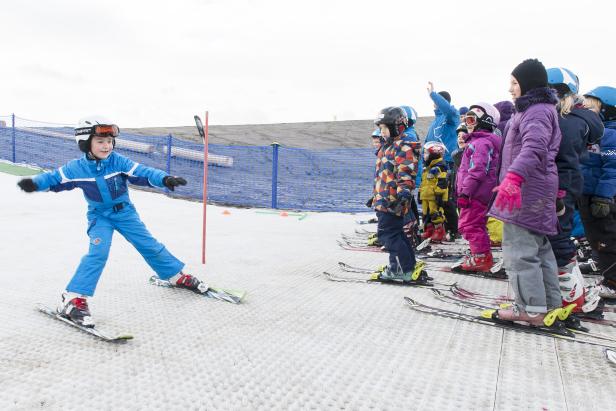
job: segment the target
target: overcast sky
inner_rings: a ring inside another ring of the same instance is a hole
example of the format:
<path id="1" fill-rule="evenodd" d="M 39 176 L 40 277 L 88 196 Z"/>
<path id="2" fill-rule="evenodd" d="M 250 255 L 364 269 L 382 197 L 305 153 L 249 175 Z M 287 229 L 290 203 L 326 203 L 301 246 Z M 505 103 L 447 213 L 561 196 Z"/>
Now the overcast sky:
<path id="1" fill-rule="evenodd" d="M 103 114 L 123 127 L 192 125 L 192 115 L 209 110 L 211 124 L 239 124 L 370 119 L 385 105 L 413 105 L 421 115 L 433 115 L 425 83 L 432 79 L 437 90 L 449 90 L 457 107 L 479 101 L 497 102 L 508 98 L 509 73 L 523 59 L 536 56 L 547 66 L 565 66 L 580 76 L 582 92 L 602 84 L 616 86 L 614 42 L 616 1 L 501 1 L 321 0 L 176 0 L 172 1 L 110 0 L 17 0 L 1 2 L 0 116 L 14 112 L 20 117 L 62 123 L 73 123 L 87 114 Z"/>

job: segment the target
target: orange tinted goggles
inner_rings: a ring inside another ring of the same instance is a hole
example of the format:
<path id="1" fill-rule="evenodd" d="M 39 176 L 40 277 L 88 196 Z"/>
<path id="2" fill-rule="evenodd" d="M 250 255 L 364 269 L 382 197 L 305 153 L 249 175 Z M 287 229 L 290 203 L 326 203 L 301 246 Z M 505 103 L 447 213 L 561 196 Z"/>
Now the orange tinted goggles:
<path id="1" fill-rule="evenodd" d="M 113 125 L 97 125 L 93 126 L 90 134 L 95 136 L 104 137 L 115 137 L 119 136 L 120 131 L 117 125 L 111 124 Z"/>
<path id="2" fill-rule="evenodd" d="M 464 119 L 466 125 L 469 126 L 474 126 L 476 125 L 478 121 L 478 117 L 476 115 L 472 114 L 466 114 L 465 118 Z"/>

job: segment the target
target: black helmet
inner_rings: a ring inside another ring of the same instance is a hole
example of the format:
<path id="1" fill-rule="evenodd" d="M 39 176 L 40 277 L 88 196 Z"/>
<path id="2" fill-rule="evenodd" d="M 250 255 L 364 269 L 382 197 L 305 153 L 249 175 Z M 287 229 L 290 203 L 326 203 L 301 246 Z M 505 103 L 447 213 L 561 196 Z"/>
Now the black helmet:
<path id="1" fill-rule="evenodd" d="M 381 110 L 376 120 L 374 121 L 375 125 L 379 126 L 382 124 L 386 125 L 389 129 L 391 137 L 396 137 L 402 133 L 408 126 L 408 117 L 405 111 L 401 108 L 392 106 L 393 107 L 388 107 Z"/>

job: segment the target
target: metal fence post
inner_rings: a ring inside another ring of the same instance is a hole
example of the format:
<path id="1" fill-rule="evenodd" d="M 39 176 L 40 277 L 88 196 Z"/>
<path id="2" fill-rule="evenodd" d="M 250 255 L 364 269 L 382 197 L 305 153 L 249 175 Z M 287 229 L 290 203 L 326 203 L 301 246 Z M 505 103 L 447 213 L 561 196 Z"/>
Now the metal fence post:
<path id="1" fill-rule="evenodd" d="M 15 115 L 13 112 L 12 117 L 12 162 L 16 164 L 16 138 L 15 119 Z"/>
<path id="2" fill-rule="evenodd" d="M 167 174 L 171 175 L 171 160 L 172 140 L 172 136 L 170 133 L 167 138 L 167 153 L 166 166 L 166 170 Z"/>
<path id="3" fill-rule="evenodd" d="M 272 156 L 273 154 L 272 165 L 272 193 L 271 197 L 272 197 L 271 207 L 276 210 L 277 206 L 277 185 L 278 163 L 278 155 L 280 143 L 274 142 L 270 145 L 272 145 L 273 151 Z"/>

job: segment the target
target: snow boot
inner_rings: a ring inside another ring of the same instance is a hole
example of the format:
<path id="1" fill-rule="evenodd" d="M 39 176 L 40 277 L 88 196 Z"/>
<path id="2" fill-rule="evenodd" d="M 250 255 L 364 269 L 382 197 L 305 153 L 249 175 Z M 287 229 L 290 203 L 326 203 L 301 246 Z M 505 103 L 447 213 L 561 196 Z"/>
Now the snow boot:
<path id="1" fill-rule="evenodd" d="M 189 290 L 199 294 L 205 293 L 209 288 L 206 284 L 202 282 L 195 277 L 191 275 L 180 272 L 168 280 L 175 287 Z"/>
<path id="2" fill-rule="evenodd" d="M 431 241 L 434 242 L 442 242 L 445 238 L 446 232 L 443 224 L 436 224 L 438 225 L 434 226 L 434 230 L 431 237 Z"/>
<path id="3" fill-rule="evenodd" d="M 490 272 L 493 265 L 493 256 L 490 252 L 483 254 L 473 254 L 465 258 L 461 265 L 461 269 L 464 271 L 473 272 Z"/>
<path id="4" fill-rule="evenodd" d="M 57 308 L 58 314 L 81 326 L 91 328 L 95 326 L 90 313 L 86 297 L 75 293 L 66 292 L 62 294 L 61 300 L 62 299 L 61 303 Z"/>

